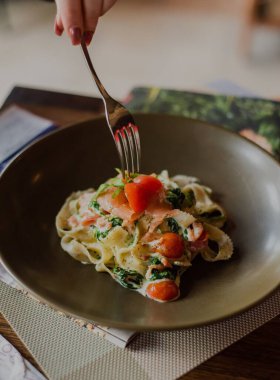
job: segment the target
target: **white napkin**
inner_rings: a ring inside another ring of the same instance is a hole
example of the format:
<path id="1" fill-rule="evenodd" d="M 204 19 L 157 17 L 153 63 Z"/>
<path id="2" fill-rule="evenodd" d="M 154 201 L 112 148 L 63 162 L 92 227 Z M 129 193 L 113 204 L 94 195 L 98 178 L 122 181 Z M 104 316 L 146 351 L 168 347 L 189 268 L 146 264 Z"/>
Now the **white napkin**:
<path id="1" fill-rule="evenodd" d="M 0 117 L 0 164 L 5 162 L 32 140 L 42 134 L 54 127 L 52 122 L 43 118 L 34 115 L 29 112 L 24 110 L 17 106 L 11 106 L 2 113 Z"/>
<path id="2" fill-rule="evenodd" d="M 35 367 L 22 357 L 18 351 L 0 334 L 0 380 L 46 380 L 46 377 L 41 374 Z"/>
<path id="3" fill-rule="evenodd" d="M 4 111 L 0 116 L 0 171 L 12 157 L 26 145 L 37 137 L 55 128 L 52 121 L 39 117 L 17 106 L 11 106 Z M 95 325 L 90 324 L 82 320 L 75 320 L 78 324 L 91 330 L 92 330 L 123 349 L 135 336 L 135 332 L 126 330 L 122 330 Z M 0 262 L 0 280 L 13 287 L 18 289 L 23 290 L 17 283 L 13 277 L 8 273 Z"/>

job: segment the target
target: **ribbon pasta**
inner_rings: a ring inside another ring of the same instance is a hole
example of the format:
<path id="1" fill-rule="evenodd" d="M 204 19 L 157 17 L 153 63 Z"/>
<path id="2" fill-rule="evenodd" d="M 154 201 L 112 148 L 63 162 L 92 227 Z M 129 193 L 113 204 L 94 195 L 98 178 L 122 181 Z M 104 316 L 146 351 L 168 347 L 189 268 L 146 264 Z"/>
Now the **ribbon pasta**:
<path id="1" fill-rule="evenodd" d="M 170 178 L 166 170 L 158 175 L 144 176 L 153 178 L 160 182 L 160 189 L 151 199 L 145 210 L 139 213 L 133 212 L 125 190 L 125 184 L 119 175 L 109 180 L 100 186 L 98 190 L 90 189 L 73 193 L 67 198 L 56 218 L 56 228 L 61 241 L 61 247 L 73 258 L 84 264 L 94 264 L 96 270 L 108 272 L 112 278 L 125 287 L 139 292 L 157 301 L 164 302 L 177 299 L 180 293 L 179 288 L 180 278 L 184 271 L 189 267 L 196 256 L 200 254 L 204 260 L 212 262 L 229 259 L 233 253 L 233 245 L 229 236 L 222 230 L 227 218 L 223 208 L 211 199 L 212 190 L 198 182 L 197 178 L 179 175 Z M 129 183 L 133 182 L 138 183 L 136 179 L 129 179 Z M 141 190 L 146 194 L 142 185 Z"/>

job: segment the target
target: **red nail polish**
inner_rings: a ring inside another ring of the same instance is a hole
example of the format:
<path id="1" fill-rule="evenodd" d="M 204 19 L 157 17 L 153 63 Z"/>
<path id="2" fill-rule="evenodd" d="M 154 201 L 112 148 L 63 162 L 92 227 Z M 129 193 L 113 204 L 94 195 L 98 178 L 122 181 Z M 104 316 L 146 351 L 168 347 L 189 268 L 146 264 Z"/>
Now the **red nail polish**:
<path id="1" fill-rule="evenodd" d="M 87 31 L 83 33 L 85 34 L 83 35 L 85 43 L 87 44 L 85 45 L 89 45 L 91 41 L 93 36 L 93 32 L 91 31 Z"/>
<path id="2" fill-rule="evenodd" d="M 55 23 L 55 33 L 57 36 L 61 36 L 63 32 L 63 29 L 62 29 L 58 26 L 56 22 Z"/>
<path id="3" fill-rule="evenodd" d="M 73 45 L 77 45 L 80 44 L 81 40 L 81 29 L 78 27 L 71 27 L 69 30 L 72 42 Z"/>

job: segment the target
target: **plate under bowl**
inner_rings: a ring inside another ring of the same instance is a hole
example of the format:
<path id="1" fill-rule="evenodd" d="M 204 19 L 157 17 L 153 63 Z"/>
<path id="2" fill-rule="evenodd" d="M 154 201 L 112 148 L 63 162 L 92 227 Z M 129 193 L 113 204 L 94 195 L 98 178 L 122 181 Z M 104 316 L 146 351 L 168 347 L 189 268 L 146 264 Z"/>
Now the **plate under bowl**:
<path id="1" fill-rule="evenodd" d="M 148 173 L 168 169 L 171 174 L 186 174 L 199 177 L 205 185 L 211 186 L 228 213 L 232 226 L 229 232 L 235 247 L 235 253 L 231 260 L 226 262 L 207 263 L 197 258 L 184 276 L 181 288 L 181 298 L 173 303 L 161 304 L 143 297 L 137 293 L 123 288 L 113 281 L 107 273 L 96 273 L 93 265 L 84 265 L 73 259 L 61 249 L 54 225 L 55 217 L 67 196 L 74 191 L 95 187 L 114 174 L 114 170 L 119 164 L 115 148 L 104 118 L 95 119 L 54 132 L 31 145 L 14 160 L 0 177 L 0 249 L 2 262 L 17 280 L 42 300 L 61 310 L 84 319 L 115 327 L 140 330 L 185 328 L 212 322 L 242 311 L 259 301 L 279 285 L 280 273 L 280 169 L 278 163 L 268 154 L 250 142 L 224 129 L 201 122 L 172 116 L 140 114 L 134 116 L 140 128 L 143 158 L 141 172 Z"/>

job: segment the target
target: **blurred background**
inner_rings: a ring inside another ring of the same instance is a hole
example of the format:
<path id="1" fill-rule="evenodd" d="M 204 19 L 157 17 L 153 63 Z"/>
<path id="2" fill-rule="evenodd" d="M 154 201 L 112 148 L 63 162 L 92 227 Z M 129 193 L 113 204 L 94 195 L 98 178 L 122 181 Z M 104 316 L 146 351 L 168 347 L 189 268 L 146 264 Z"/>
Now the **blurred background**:
<path id="1" fill-rule="evenodd" d="M 258 96 L 274 98 L 280 97 L 280 0 L 120 0 L 100 21 L 90 51 L 96 69 L 102 81 L 114 97 L 123 99 L 134 86 L 156 86 L 169 88 L 204 91 L 209 84 L 224 80 L 228 80 L 251 91 Z M 0 0 L 0 105 L 14 85 L 42 88 L 80 94 L 97 95 L 98 93 L 92 81 L 79 47 L 72 47 L 69 40 L 64 36 L 58 39 L 53 32 L 53 22 L 55 14 L 55 5 L 53 1 L 35 0 Z"/>

